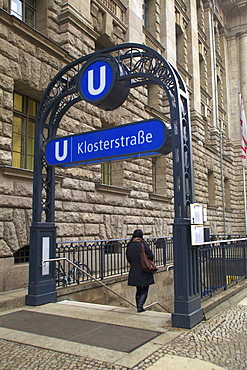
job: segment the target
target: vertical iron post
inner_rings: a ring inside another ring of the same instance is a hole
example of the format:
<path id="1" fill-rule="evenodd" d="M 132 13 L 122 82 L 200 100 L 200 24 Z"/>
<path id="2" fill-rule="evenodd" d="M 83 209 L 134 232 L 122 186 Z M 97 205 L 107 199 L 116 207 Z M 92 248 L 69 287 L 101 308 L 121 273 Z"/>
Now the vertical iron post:
<path id="1" fill-rule="evenodd" d="M 55 169 L 47 166 L 44 162 L 43 153 L 43 126 L 37 114 L 35 129 L 35 145 L 34 168 L 33 191 L 33 208 L 32 223 L 30 229 L 30 247 L 29 270 L 29 280 L 28 293 L 26 297 L 26 304 L 35 306 L 51 302 L 56 302 L 57 296 L 55 282 L 55 262 L 49 263 L 42 266 L 42 261 L 45 260 L 55 258 L 56 246 L 56 227 L 54 221 L 55 178 Z M 45 219 L 42 223 L 42 211 L 45 211 Z M 42 194 L 44 189 L 46 194 Z"/>
<path id="2" fill-rule="evenodd" d="M 191 233 L 190 204 L 194 204 L 194 182 L 192 152 L 192 142 L 189 109 L 189 98 L 185 84 L 175 69 L 172 69 L 177 80 L 175 93 L 176 99 L 176 105 L 170 103 L 173 132 L 172 142 L 173 152 L 173 170 L 174 192 L 174 210 L 175 216 L 173 228 L 174 254 L 174 312 L 172 315 L 172 325 L 176 327 L 191 328 L 202 320 L 201 296 L 200 292 L 199 275 L 199 253 L 198 248 L 192 248 L 191 241 Z"/>
<path id="3" fill-rule="evenodd" d="M 57 298 L 55 283 L 55 262 L 49 262 L 41 265 L 42 260 L 55 258 L 56 233 L 56 229 L 55 224 L 46 222 L 44 223 L 39 222 L 35 223 L 33 222 L 30 229 L 30 243 L 31 247 L 30 250 L 29 281 L 28 294 L 26 297 L 26 304 L 29 305 L 36 306 L 51 302 L 56 302 Z"/>

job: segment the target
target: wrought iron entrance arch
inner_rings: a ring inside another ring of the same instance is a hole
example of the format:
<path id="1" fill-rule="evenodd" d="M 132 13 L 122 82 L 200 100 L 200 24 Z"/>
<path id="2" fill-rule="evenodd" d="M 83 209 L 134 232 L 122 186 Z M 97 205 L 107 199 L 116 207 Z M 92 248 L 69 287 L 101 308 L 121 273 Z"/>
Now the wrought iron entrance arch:
<path id="1" fill-rule="evenodd" d="M 79 73 L 85 63 L 92 58 L 103 55 L 113 59 L 118 63 L 121 72 L 118 77 L 118 81 L 127 81 L 130 88 L 152 84 L 160 85 L 166 92 L 170 108 L 170 121 L 172 128 L 173 173 L 174 183 L 174 212 L 175 216 L 174 225 L 175 293 L 175 311 L 173 315 L 173 326 L 191 327 L 202 318 L 198 297 L 199 293 L 197 258 L 197 252 L 191 248 L 189 226 L 190 204 L 194 202 L 192 154 L 189 109 L 189 98 L 185 84 L 176 69 L 156 51 L 144 45 L 127 43 L 115 46 L 84 56 L 72 62 L 66 66 L 55 76 L 46 89 L 39 107 L 36 119 L 34 170 L 33 201 L 33 215 L 30 239 L 31 248 L 29 293 L 26 298 L 27 304 L 36 305 L 56 300 L 52 263 L 44 274 L 41 270 L 40 264 L 45 252 L 50 258 L 54 258 L 55 240 L 54 208 L 55 198 L 55 170 L 45 162 L 45 145 L 47 141 L 55 138 L 58 126 L 62 118 L 71 106 L 82 100 L 77 83 Z M 181 289 L 181 279 L 187 280 L 188 284 Z M 183 277 L 179 271 L 183 271 Z M 35 245 L 38 250 L 34 251 Z"/>

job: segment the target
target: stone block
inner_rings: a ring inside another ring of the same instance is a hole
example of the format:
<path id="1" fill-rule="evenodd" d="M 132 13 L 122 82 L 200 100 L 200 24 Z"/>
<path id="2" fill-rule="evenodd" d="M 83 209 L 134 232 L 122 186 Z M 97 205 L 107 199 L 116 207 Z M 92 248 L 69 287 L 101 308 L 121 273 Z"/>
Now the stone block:
<path id="1" fill-rule="evenodd" d="M 0 86 L 2 89 L 7 91 L 13 93 L 13 79 L 10 77 L 4 74 L 0 74 Z"/>
<path id="2" fill-rule="evenodd" d="M 84 241 L 85 235 L 85 228 L 84 224 L 80 223 L 82 224 L 75 224 L 74 227 L 74 234 L 75 238 L 79 237 L 79 239 L 83 239 Z"/>
<path id="3" fill-rule="evenodd" d="M 13 214 L 14 217 L 13 222 L 15 226 L 17 241 L 18 239 L 18 245 L 13 245 L 15 246 L 10 248 L 14 251 L 18 250 L 20 248 L 29 243 L 29 232 L 30 232 L 29 228 L 31 224 L 30 219 L 26 210 L 20 209 L 14 209 Z"/>
<path id="4" fill-rule="evenodd" d="M 80 180 L 76 179 L 68 178 L 64 178 L 62 184 L 64 188 L 73 189 L 80 189 Z"/>
<path id="5" fill-rule="evenodd" d="M 18 48 L 6 40 L 4 39 L 2 39 L 1 42 L 1 47 L 0 51 L 2 55 L 3 55 L 11 61 L 13 61 L 18 62 L 18 58 L 19 54 Z"/>
<path id="6" fill-rule="evenodd" d="M 0 178 L 0 194 L 5 194 L 9 195 L 13 194 L 14 190 L 14 186 L 13 182 L 9 181 L 6 181 L 1 175 Z M 1 200 L 0 202 L 1 204 Z"/>
<path id="7" fill-rule="evenodd" d="M 4 239 L 0 239 L 0 261 L 2 261 L 2 258 L 9 257 L 7 256 L 12 256 L 12 252 L 8 245 L 7 244 Z"/>
<path id="8" fill-rule="evenodd" d="M 12 128 L 13 118 L 13 114 L 12 110 L 4 109 L 2 111 L 3 114 L 2 115 L 0 110 L 0 121 L 1 119 L 5 122 L 2 123 L 2 127 L 0 130 L 1 131 L 3 136 L 10 138 L 12 138 Z"/>
<path id="9" fill-rule="evenodd" d="M 13 196 L 9 197 L 8 195 L 2 195 L 1 199 L 0 200 L 0 205 L 4 206 L 2 207 L 18 208 L 31 209 L 32 207 L 32 199 L 30 198 L 25 197 Z"/>
<path id="10" fill-rule="evenodd" d="M 3 291 L 8 291 L 10 290 L 23 288 L 27 286 L 28 284 L 28 272 L 29 268 L 28 263 L 15 265 L 13 256 L 8 258 L 0 259 L 0 291 L 5 292 Z"/>
<path id="11" fill-rule="evenodd" d="M 14 43 L 15 45 L 18 49 L 23 50 L 29 54 L 34 56 L 36 51 L 36 45 L 33 44 L 27 40 L 23 38 L 20 38 L 19 34 L 15 34 L 14 37 Z"/>
<path id="12" fill-rule="evenodd" d="M 98 236 L 99 234 L 99 224 L 85 223 L 85 232 L 87 236 Z"/>
<path id="13" fill-rule="evenodd" d="M 4 239 L 6 243 L 13 253 L 19 249 L 19 245 L 15 226 L 13 222 L 4 223 Z"/>
<path id="14" fill-rule="evenodd" d="M 0 165 L 4 165 L 11 166 L 12 158 L 11 152 L 10 151 L 2 150 L 0 148 Z"/>
<path id="15" fill-rule="evenodd" d="M 56 234 L 57 238 L 61 238 L 62 237 L 66 239 L 66 240 L 70 240 L 73 239 L 74 231 L 74 226 L 73 224 L 68 222 L 68 219 L 66 223 L 62 223 L 58 222 L 56 224 L 57 229 L 56 230 Z"/>
<path id="16" fill-rule="evenodd" d="M 18 195 L 26 197 L 32 197 L 33 193 L 33 185 L 31 181 L 30 182 L 17 180 L 18 181 L 14 181 L 14 190 L 16 195 Z"/>

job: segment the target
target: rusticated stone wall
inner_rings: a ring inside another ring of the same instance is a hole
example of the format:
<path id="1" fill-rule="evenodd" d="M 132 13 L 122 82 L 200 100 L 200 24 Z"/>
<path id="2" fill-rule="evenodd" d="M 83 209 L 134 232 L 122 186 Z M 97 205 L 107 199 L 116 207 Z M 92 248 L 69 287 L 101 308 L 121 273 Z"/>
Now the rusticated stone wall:
<path id="1" fill-rule="evenodd" d="M 27 265 L 23 265 L 23 274 L 19 275 L 14 264 L 13 253 L 29 243 L 29 231 L 32 215 L 32 171 L 12 168 L 12 155 L 13 92 L 15 91 L 39 100 L 50 81 L 62 67 L 74 59 L 70 54 L 70 48 L 64 45 L 59 38 L 53 37 L 54 41 L 60 43 L 68 52 L 50 40 L 55 16 L 48 16 L 48 39 L 15 18 L 1 11 L 1 36 L 0 95 L 1 99 L 0 174 L 0 257 L 5 259 L 1 261 L 0 290 L 7 290 L 25 286 L 27 282 Z M 101 181 L 101 169 L 99 165 L 64 170 L 56 168 L 56 208 L 55 217 L 58 240 L 71 240 L 117 238 L 124 238 L 131 235 L 135 228 L 142 227 L 146 236 L 171 234 L 171 221 L 173 216 L 172 189 L 167 197 L 161 197 L 160 201 L 150 199 L 149 194 L 153 192 L 152 179 L 152 160 L 135 160 L 131 162 L 124 162 L 113 164 L 113 187 L 98 186 Z M 58 130 L 58 135 L 74 134 L 104 127 L 109 127 L 151 117 L 144 109 L 147 102 L 147 89 L 139 88 L 131 92 L 127 101 L 117 111 L 105 112 L 82 102 L 73 107 L 62 120 Z M 93 52 L 93 38 L 87 34 L 81 39 L 78 33 L 78 40 L 82 55 L 89 53 L 89 44 Z M 58 3 L 46 10 L 58 14 Z M 169 166 L 171 170 L 171 157 Z"/>
<path id="2" fill-rule="evenodd" d="M 214 67 L 212 44 L 212 4 L 207 2 L 189 2 L 186 6 L 183 1 L 151 1 L 150 16 L 150 29 L 143 30 L 142 1 L 125 0 L 121 1 L 74 0 L 66 1 L 53 0 L 37 1 L 36 30 L 8 13 L 8 0 L 0 1 L 0 291 L 27 285 L 27 265 L 17 267 L 13 261 L 13 253 L 29 243 L 29 231 L 32 215 L 32 171 L 12 168 L 12 153 L 13 93 L 17 92 L 40 101 L 47 85 L 63 67 L 75 59 L 93 52 L 97 48 L 125 42 L 136 42 L 151 45 L 179 70 L 187 85 L 190 97 L 195 189 L 195 201 L 202 204 L 207 211 L 206 227 L 210 227 L 212 233 L 238 233 L 245 233 L 242 171 L 240 155 L 240 135 L 238 101 L 237 93 L 242 89 L 247 106 L 246 75 L 247 65 L 245 25 L 246 7 L 243 3 L 241 9 L 235 4 L 225 5 L 216 1 L 215 27 L 217 39 L 215 54 L 218 60 Z M 112 163 L 112 186 L 102 185 L 101 165 L 87 166 L 82 168 L 56 169 L 56 187 L 55 218 L 58 240 L 83 240 L 129 237 L 135 228 L 143 228 L 145 236 L 172 236 L 173 210 L 173 189 L 172 158 L 171 154 L 156 161 L 156 195 L 153 186 L 152 159 L 142 159 Z M 165 92 L 155 86 L 149 89 L 143 88 L 132 89 L 126 102 L 115 111 L 106 112 L 83 102 L 72 107 L 62 119 L 57 134 L 63 136 L 155 117 L 169 121 L 169 109 Z M 213 173 L 214 189 L 209 189 L 209 173 Z M 215 90 L 218 77 L 219 89 Z M 217 110 L 216 95 L 219 99 Z"/>

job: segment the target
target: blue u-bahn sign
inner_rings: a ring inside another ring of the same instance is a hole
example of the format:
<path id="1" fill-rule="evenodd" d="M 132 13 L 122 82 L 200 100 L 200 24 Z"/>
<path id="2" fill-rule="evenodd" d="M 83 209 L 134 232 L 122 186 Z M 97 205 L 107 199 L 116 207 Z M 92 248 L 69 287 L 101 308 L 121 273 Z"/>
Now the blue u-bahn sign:
<path id="1" fill-rule="evenodd" d="M 84 100 L 105 110 L 112 110 L 117 108 L 125 101 L 129 93 L 129 81 L 119 81 L 119 77 L 125 74 L 122 68 L 116 60 L 109 55 L 99 57 L 90 59 L 82 68 L 78 77 L 78 90 L 81 96 Z"/>
<path id="2" fill-rule="evenodd" d="M 171 130 L 161 119 L 152 119 L 143 121 L 113 127 L 113 128 L 97 130 L 75 135 L 54 139 L 47 143 L 46 150 L 46 160 L 50 166 L 72 166 L 109 161 L 113 161 L 133 158 L 147 156 L 163 155 L 168 154 L 171 150 Z"/>

